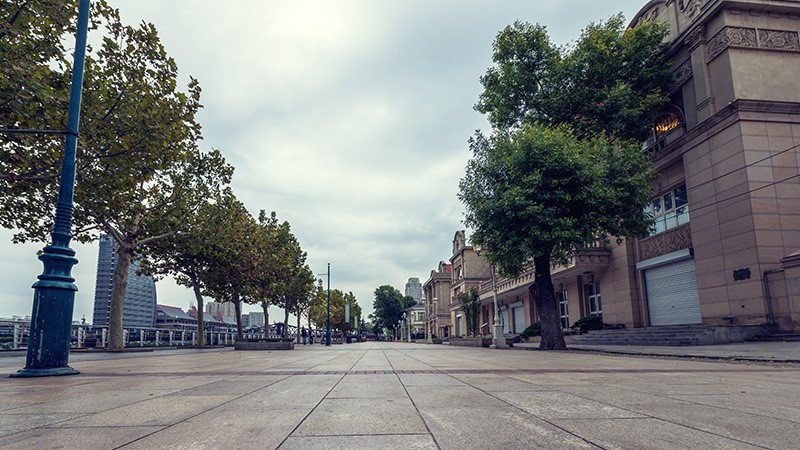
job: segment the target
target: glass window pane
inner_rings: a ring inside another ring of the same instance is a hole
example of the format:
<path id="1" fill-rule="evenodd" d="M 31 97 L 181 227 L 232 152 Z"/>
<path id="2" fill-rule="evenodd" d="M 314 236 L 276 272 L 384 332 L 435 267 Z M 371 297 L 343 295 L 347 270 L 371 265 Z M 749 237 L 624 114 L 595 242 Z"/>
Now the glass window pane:
<path id="1" fill-rule="evenodd" d="M 672 193 L 668 193 L 663 196 L 664 203 L 664 211 L 670 211 L 673 207 L 673 202 Z"/>
<path id="2" fill-rule="evenodd" d="M 652 206 L 652 212 L 655 217 L 661 216 L 662 212 L 661 203 L 661 199 L 657 199 L 653 201 Z"/>
<path id="3" fill-rule="evenodd" d="M 667 229 L 671 229 L 677 227 L 678 224 L 677 219 L 676 213 L 674 211 L 669 213 L 665 216 L 665 228 Z"/>
<path id="4" fill-rule="evenodd" d="M 678 224 L 681 225 L 689 222 L 689 216 L 688 207 L 684 206 L 677 209 L 676 208 L 677 220 Z"/>
<path id="5" fill-rule="evenodd" d="M 687 192 L 685 184 L 678 187 L 674 189 L 675 205 L 677 207 L 683 206 L 688 204 Z"/>
<path id="6" fill-rule="evenodd" d="M 655 232 L 658 233 L 664 232 L 666 228 L 665 227 L 665 222 L 664 217 L 661 217 L 656 220 L 655 225 Z"/>

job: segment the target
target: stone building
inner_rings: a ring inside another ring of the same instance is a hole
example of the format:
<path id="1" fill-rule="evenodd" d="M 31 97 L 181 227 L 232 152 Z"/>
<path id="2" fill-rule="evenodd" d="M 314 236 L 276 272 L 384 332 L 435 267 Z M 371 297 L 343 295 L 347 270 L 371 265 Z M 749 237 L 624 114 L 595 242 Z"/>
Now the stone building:
<path id="1" fill-rule="evenodd" d="M 466 323 L 459 299 L 460 294 L 467 294 L 473 289 L 480 290 L 480 284 L 490 279 L 490 271 L 491 267 L 485 256 L 479 255 L 472 246 L 468 244 L 465 230 L 460 230 L 455 233 L 453 241 L 453 253 L 450 259 L 452 268 L 450 290 L 450 303 L 449 307 L 452 327 L 452 336 L 461 336 L 466 334 Z M 481 324 L 486 322 L 479 322 L 479 329 Z"/>
<path id="2" fill-rule="evenodd" d="M 441 260 L 436 269 L 432 270 L 428 279 L 423 285 L 423 296 L 428 312 L 428 329 L 432 330 L 433 336 L 444 339 L 449 337 L 451 333 L 451 319 L 450 310 L 451 302 L 450 291 L 452 272 L 452 265 Z"/>

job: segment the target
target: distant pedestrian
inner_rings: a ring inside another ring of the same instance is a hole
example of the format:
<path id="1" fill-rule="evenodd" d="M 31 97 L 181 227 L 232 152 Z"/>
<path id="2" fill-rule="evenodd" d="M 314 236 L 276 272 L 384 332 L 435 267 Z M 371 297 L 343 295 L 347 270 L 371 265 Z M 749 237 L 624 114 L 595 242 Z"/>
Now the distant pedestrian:
<path id="1" fill-rule="evenodd" d="M 306 346 L 308 334 L 306 329 L 304 328 L 306 327 L 302 327 L 301 330 L 302 344 Z"/>

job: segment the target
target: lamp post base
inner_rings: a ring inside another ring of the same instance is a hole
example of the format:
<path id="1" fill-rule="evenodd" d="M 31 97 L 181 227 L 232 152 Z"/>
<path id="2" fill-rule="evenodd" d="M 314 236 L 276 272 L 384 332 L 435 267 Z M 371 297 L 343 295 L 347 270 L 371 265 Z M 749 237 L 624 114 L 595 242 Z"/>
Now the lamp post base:
<path id="1" fill-rule="evenodd" d="M 494 327 L 493 339 L 490 348 L 495 349 L 505 349 L 509 348 L 503 333 L 502 326 L 503 325 L 497 324 Z"/>
<path id="2" fill-rule="evenodd" d="M 68 366 L 52 368 L 43 368 L 39 369 L 33 368 L 29 368 L 21 369 L 14 373 L 9 375 L 10 378 L 22 378 L 37 377 L 56 376 L 75 375 L 80 374 L 80 372 Z"/>

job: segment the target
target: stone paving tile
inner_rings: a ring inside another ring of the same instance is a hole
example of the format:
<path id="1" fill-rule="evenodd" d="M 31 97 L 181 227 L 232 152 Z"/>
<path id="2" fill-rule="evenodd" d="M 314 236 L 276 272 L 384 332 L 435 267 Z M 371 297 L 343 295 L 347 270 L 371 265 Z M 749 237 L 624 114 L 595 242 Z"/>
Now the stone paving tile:
<path id="1" fill-rule="evenodd" d="M 161 449 L 273 449 L 278 447 L 306 416 L 309 411 L 298 409 L 268 409 L 262 405 L 259 410 L 256 402 L 249 402 L 245 405 L 230 403 L 163 429 L 124 447 L 126 449 L 141 449 L 146 450 Z"/>
<path id="2" fill-rule="evenodd" d="M 400 382 L 396 375 L 357 375 L 346 375 L 327 396 L 328 399 L 337 398 L 407 398 L 408 396 L 403 386 Z"/>
<path id="3" fill-rule="evenodd" d="M 550 389 L 540 385 L 515 379 L 504 375 L 485 375 L 463 374 L 455 374 L 453 377 L 469 385 L 487 392 L 503 392 L 508 391 L 512 392 L 525 391 L 537 391 Z"/>
<path id="4" fill-rule="evenodd" d="M 748 449 L 763 448 L 757 446 L 705 432 L 688 427 L 662 420 L 650 418 L 635 418 L 633 419 L 593 419 L 587 420 L 565 419 L 554 420 L 553 423 L 568 431 L 581 436 L 596 445 L 605 449 Z"/>
<path id="5" fill-rule="evenodd" d="M 489 408 L 476 406 L 467 408 L 421 408 L 420 412 L 436 441 L 442 449 L 466 450 L 473 449 L 529 449 L 542 448 L 575 449 L 598 448 L 583 439 L 530 416 L 513 407 Z"/>
<path id="6" fill-rule="evenodd" d="M 34 413 L 22 414 L 10 409 L 10 411 L 0 413 L 0 437 L 23 431 L 56 424 L 67 421 L 74 418 L 86 415 L 82 413 Z"/>
<path id="7" fill-rule="evenodd" d="M 261 403 L 268 406 L 272 410 L 279 411 L 283 409 L 310 409 L 316 406 L 331 390 L 341 379 L 342 375 L 315 375 L 313 376 L 297 376 L 289 377 L 277 383 L 272 384 L 247 396 L 246 399 Z"/>
<path id="8" fill-rule="evenodd" d="M 226 395 L 182 396 L 168 395 L 131 404 L 98 413 L 86 415 L 80 418 L 60 423 L 56 426 L 68 427 L 117 426 L 146 426 L 171 425 L 234 399 L 236 396 Z"/>
<path id="9" fill-rule="evenodd" d="M 739 394 L 715 395 L 697 395 L 685 396 L 677 395 L 672 397 L 684 401 L 713 407 L 724 408 L 779 419 L 787 420 L 800 423 L 800 398 L 765 392 L 744 392 Z"/>
<path id="10" fill-rule="evenodd" d="M 408 394 L 414 402 L 419 408 L 426 407 L 465 407 L 474 405 L 478 405 L 486 407 L 491 406 L 507 406 L 504 402 L 481 391 L 473 387 L 466 385 L 458 386 L 407 386 Z"/>
<path id="11" fill-rule="evenodd" d="M 59 399 L 52 401 L 44 401 L 34 405 L 14 410 L 15 413 L 32 413 L 36 414 L 65 412 L 80 413 L 96 413 L 170 394 L 174 391 L 162 391 L 147 389 L 145 390 L 133 390 L 105 391 L 72 397 L 67 399 Z"/>
<path id="12" fill-rule="evenodd" d="M 450 386 L 466 386 L 466 384 L 450 375 L 446 374 L 397 374 L 404 386 L 408 387 L 417 386 L 441 386 L 445 387 Z"/>
<path id="13" fill-rule="evenodd" d="M 360 435 L 338 436 L 306 437 L 290 437 L 280 446 L 278 450 L 320 450 L 363 449 L 380 449 L 401 448 L 405 450 L 435 450 L 439 449 L 430 435 Z"/>
<path id="14" fill-rule="evenodd" d="M 356 431 L 360 434 L 368 435 L 399 434 L 420 434 L 428 432 L 425 425 L 409 399 L 405 398 L 380 398 L 371 400 L 357 399 L 324 399 L 303 422 L 292 435 L 297 437 L 308 436 L 324 436 L 349 435 Z"/>
<path id="15" fill-rule="evenodd" d="M 755 414 L 696 404 L 685 404 L 678 407 L 667 405 L 656 405 L 638 408 L 637 412 L 678 424 L 688 427 L 770 448 L 782 449 L 797 448 L 798 444 L 797 438 L 800 434 L 800 422 L 773 418 Z"/>
<path id="16" fill-rule="evenodd" d="M 250 393 L 280 381 L 286 377 L 280 376 L 265 376 L 258 380 L 250 381 L 234 379 L 222 380 L 179 391 L 175 395 L 206 395 L 210 394 L 217 395 L 240 395 Z"/>
<path id="17" fill-rule="evenodd" d="M 3 437 L 0 441 L 0 449 L 7 450 L 17 449 L 22 450 L 57 448 L 66 449 L 95 450 L 104 450 L 118 447 L 159 430 L 161 427 L 93 427 L 91 428 L 40 428 Z"/>
<path id="18" fill-rule="evenodd" d="M 521 392 L 500 392 L 494 393 L 497 397 L 537 417 L 546 419 L 573 418 L 577 419 L 600 418 L 634 418 L 643 416 L 629 410 L 619 408 L 600 402 L 585 399 L 564 392 L 526 391 Z"/>

